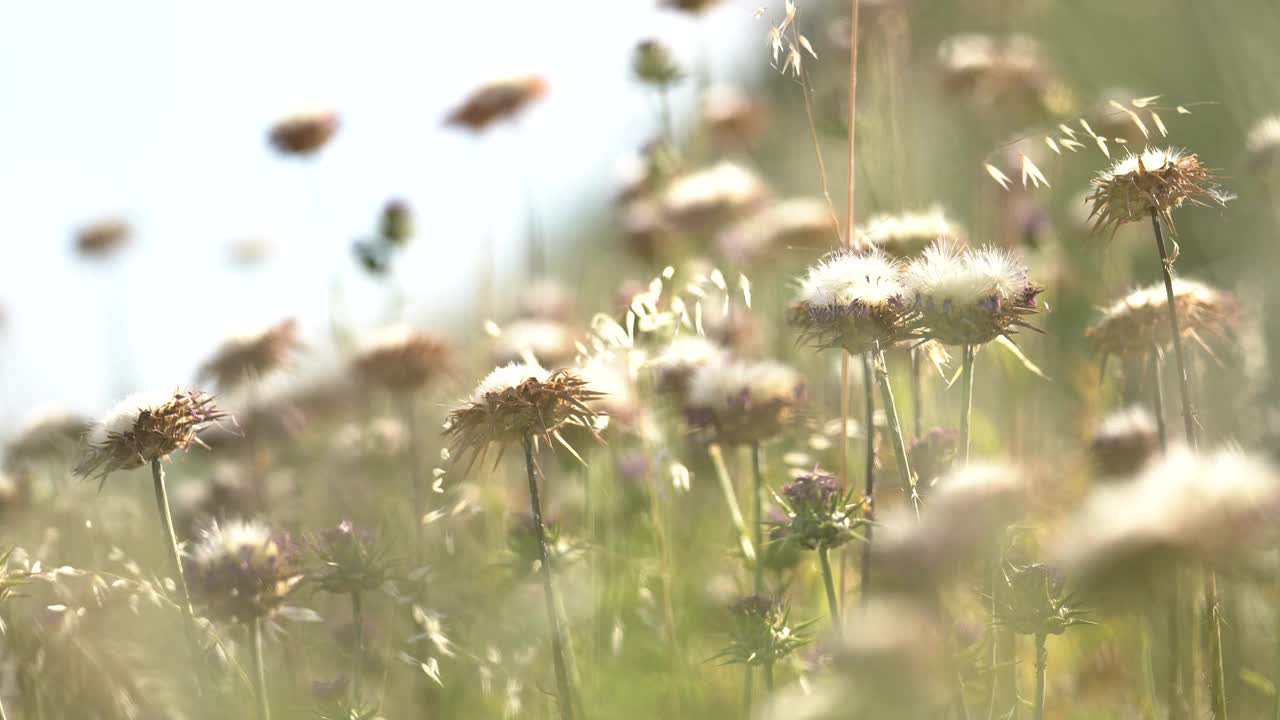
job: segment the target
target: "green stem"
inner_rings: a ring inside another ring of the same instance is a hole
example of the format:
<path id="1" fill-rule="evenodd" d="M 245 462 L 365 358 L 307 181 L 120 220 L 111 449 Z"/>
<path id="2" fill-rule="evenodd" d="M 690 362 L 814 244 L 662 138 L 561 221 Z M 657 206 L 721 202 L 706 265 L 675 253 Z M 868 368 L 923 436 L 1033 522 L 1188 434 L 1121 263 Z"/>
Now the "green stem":
<path id="1" fill-rule="evenodd" d="M 423 563 L 423 531 L 422 518 L 424 510 L 423 503 L 423 490 L 419 475 L 420 468 L 419 441 L 417 430 L 417 415 L 414 396 L 410 394 L 402 398 L 401 407 L 407 434 L 407 440 L 405 448 L 405 461 L 411 506 L 413 533 L 413 547 L 411 555 L 415 573 L 421 570 Z M 421 600 L 421 583 L 414 583 L 415 595 Z"/>
<path id="2" fill-rule="evenodd" d="M 764 664 L 764 676 L 766 691 L 767 695 L 772 695 L 774 688 L 774 665 L 772 661 L 769 661 Z"/>
<path id="3" fill-rule="evenodd" d="M 1211 568 L 1204 571 L 1204 587 L 1205 611 L 1208 615 L 1208 645 L 1210 666 L 1207 671 L 1214 720 L 1228 720 L 1227 710 L 1221 624 L 1221 614 L 1219 603 L 1216 574 Z"/>
<path id="4" fill-rule="evenodd" d="M 724 460 L 722 450 L 718 444 L 710 444 L 708 448 L 708 453 L 711 457 L 723 496 L 730 513 L 733 524 L 738 533 L 740 545 L 746 559 L 751 563 L 756 563 L 756 553 L 753 545 L 727 469 Z"/>
<path id="5" fill-rule="evenodd" d="M 913 432 L 915 438 L 920 438 L 923 434 L 923 384 L 922 371 L 923 365 L 918 348 L 912 348 L 910 352 L 911 366 L 911 380 L 913 419 Z"/>
<path id="6" fill-rule="evenodd" d="M 359 588 L 351 591 L 350 596 L 352 611 L 353 633 L 352 682 L 352 708 L 358 708 L 362 705 L 361 689 L 363 670 L 363 661 L 365 652 L 362 596 Z"/>
<path id="7" fill-rule="evenodd" d="M 151 463 L 152 474 L 157 505 L 167 548 L 179 595 L 178 602 L 182 613 L 184 636 L 194 663 L 194 668 L 199 694 L 204 694 L 202 657 L 197 640 L 197 629 L 190 601 L 189 592 L 182 565 L 180 552 L 168 499 L 164 471 L 160 459 L 154 459 Z"/>
<path id="8" fill-rule="evenodd" d="M 908 455 L 887 368 L 887 363 L 883 350 L 877 349 L 875 365 L 880 378 L 879 385 L 891 436 L 894 446 L 899 479 L 903 486 L 910 488 L 912 502 L 918 520 L 920 516 L 920 507 L 916 481 L 910 469 Z"/>
<path id="9" fill-rule="evenodd" d="M 833 626 L 838 636 L 843 636 L 843 622 L 840 613 L 827 548 L 820 546 L 818 553 L 825 589 L 828 607 Z"/>
<path id="10" fill-rule="evenodd" d="M 1161 348 L 1156 347 L 1152 357 L 1153 402 L 1158 434 L 1159 444 L 1162 453 L 1167 452 L 1168 448 L 1168 435 L 1165 414 L 1165 404 L 1163 382 L 1163 360 Z"/>
<path id="11" fill-rule="evenodd" d="M 253 680 L 259 720 L 270 720 L 270 711 L 265 674 L 261 633 L 261 619 L 257 618 L 248 624 L 248 630 L 250 637 L 250 657 L 252 665 Z"/>
<path id="12" fill-rule="evenodd" d="M 530 498 L 530 506 L 538 547 L 544 596 L 551 635 L 553 660 L 558 689 L 560 714 L 561 720 L 573 720 L 573 700 L 564 652 L 564 642 L 557 609 L 550 555 L 547 547 L 533 455 L 533 440 L 527 432 L 523 439 Z"/>
<path id="13" fill-rule="evenodd" d="M 1167 680 L 1168 684 L 1166 702 L 1169 709 L 1169 720 L 1182 720 L 1188 716 L 1185 703 L 1183 677 L 1185 664 L 1182 634 L 1182 618 L 1184 602 L 1183 598 L 1182 581 L 1176 571 L 1171 579 L 1169 604 L 1166 611 L 1167 615 L 1169 654 L 1167 669 Z"/>
<path id="14" fill-rule="evenodd" d="M 1153 629 L 1151 620 L 1152 615 L 1144 614 L 1137 617 L 1140 643 L 1140 669 L 1142 680 L 1141 715 L 1144 720 L 1154 720 L 1156 713 L 1156 696 L 1154 670 L 1154 653 L 1152 641 Z"/>
<path id="15" fill-rule="evenodd" d="M 1035 661 L 1036 683 L 1033 719 L 1038 720 L 1043 720 L 1045 704 L 1045 686 L 1047 662 L 1048 657 L 1046 645 L 1046 635 L 1038 632 L 1035 636 Z"/>
<path id="16" fill-rule="evenodd" d="M 966 344 L 963 349 L 963 362 L 961 380 L 961 408 L 960 425 L 962 458 L 964 463 L 968 464 L 970 453 L 970 420 L 972 400 L 974 365 L 974 346 Z"/>
<path id="17" fill-rule="evenodd" d="M 1184 357 L 1175 297 L 1172 283 L 1171 262 L 1168 257 L 1157 211 L 1153 207 L 1150 212 L 1157 248 L 1159 255 L 1166 294 L 1174 357 L 1179 381 L 1179 388 L 1185 432 L 1188 445 L 1194 450 L 1198 448 L 1193 407 L 1191 401 L 1189 383 Z"/>
<path id="18" fill-rule="evenodd" d="M 763 527 L 764 523 L 762 497 L 764 490 L 764 482 L 762 466 L 762 452 L 759 442 L 754 442 L 751 447 L 752 465 L 753 471 L 752 514 L 753 526 L 753 548 L 763 548 Z M 753 592 L 759 595 L 765 592 L 763 572 L 763 563 L 757 560 L 753 565 Z"/>
<path id="19" fill-rule="evenodd" d="M 875 425 L 874 421 L 876 376 L 872 352 L 863 353 L 865 410 L 866 456 L 864 493 L 867 523 L 864 528 L 865 538 L 862 549 L 859 591 L 861 601 L 865 604 L 870 595 L 871 583 L 871 555 L 875 514 L 876 479 L 875 472 Z"/>

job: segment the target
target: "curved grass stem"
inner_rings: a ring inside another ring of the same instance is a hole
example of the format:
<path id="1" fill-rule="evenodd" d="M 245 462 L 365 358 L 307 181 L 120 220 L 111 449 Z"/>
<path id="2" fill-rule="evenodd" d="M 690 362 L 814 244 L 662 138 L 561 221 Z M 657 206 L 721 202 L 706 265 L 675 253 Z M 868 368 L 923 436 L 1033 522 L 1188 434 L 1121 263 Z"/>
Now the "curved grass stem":
<path id="1" fill-rule="evenodd" d="M 975 350 L 974 345 L 965 345 L 963 349 L 961 384 L 961 391 L 960 440 L 963 462 L 967 464 L 970 456 L 970 424 L 972 400 Z"/>
<path id="2" fill-rule="evenodd" d="M 879 377 L 880 392 L 895 452 L 897 470 L 902 486 L 910 489 L 912 504 L 918 520 L 920 515 L 920 500 L 917 490 L 916 481 L 910 469 L 909 457 L 889 376 L 885 355 L 883 349 L 877 349 L 874 364 L 876 373 Z"/>
<path id="3" fill-rule="evenodd" d="M 843 637 L 843 623 L 839 608 L 829 557 L 829 552 L 827 548 L 821 547 L 817 550 L 819 558 L 829 612 L 831 616 L 833 626 L 838 637 Z"/>
<path id="4" fill-rule="evenodd" d="M 756 552 L 752 542 L 725 463 L 721 447 L 714 443 L 708 446 L 708 453 L 712 460 L 722 493 L 730 513 L 733 524 L 739 536 L 739 543 L 747 561 L 753 565 L 756 561 Z"/>
<path id="5" fill-rule="evenodd" d="M 261 631 L 261 619 L 257 618 L 248 624 L 248 628 L 250 644 L 250 658 L 252 666 L 252 677 L 258 716 L 259 720 L 270 720 L 270 708 L 265 677 Z"/>

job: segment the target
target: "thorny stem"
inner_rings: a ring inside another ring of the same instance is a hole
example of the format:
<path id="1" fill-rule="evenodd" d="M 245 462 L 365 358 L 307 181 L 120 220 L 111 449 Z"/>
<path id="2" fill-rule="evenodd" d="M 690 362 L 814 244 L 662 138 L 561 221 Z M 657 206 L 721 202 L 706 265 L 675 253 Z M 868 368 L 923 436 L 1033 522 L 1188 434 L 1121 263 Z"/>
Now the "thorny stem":
<path id="1" fill-rule="evenodd" d="M 183 568 L 168 498 L 164 471 L 159 458 L 151 461 L 151 467 L 157 506 L 179 595 L 179 604 L 183 617 L 184 634 L 189 651 L 195 664 L 195 674 L 200 695 L 204 694 L 202 655 L 197 640 L 197 629 L 191 606 L 189 592 Z"/>
<path id="2" fill-rule="evenodd" d="M 256 618 L 247 626 L 250 637 L 250 658 L 252 665 L 252 676 L 259 720 L 270 720 L 270 710 L 267 692 L 261 633 L 261 618 Z"/>
<path id="3" fill-rule="evenodd" d="M 875 462 L 875 429 L 874 418 L 875 404 L 874 400 L 876 377 L 872 352 L 863 353 L 865 411 L 866 455 L 864 493 L 867 524 L 864 529 L 865 539 L 862 548 L 859 597 L 864 604 L 869 597 L 871 585 L 871 552 L 875 514 L 875 503 L 876 481 L 874 470 Z"/>
<path id="4" fill-rule="evenodd" d="M 843 624 L 836 595 L 829 557 L 829 550 L 825 547 L 819 547 L 818 553 L 825 589 L 829 612 L 831 616 L 833 627 L 838 637 L 843 637 Z"/>
<path id="5" fill-rule="evenodd" d="M 759 441 L 752 443 L 751 450 L 753 474 L 752 510 L 753 530 L 753 547 L 758 548 L 763 548 L 763 524 L 762 497 L 764 490 L 764 482 L 762 464 L 762 453 Z M 753 563 L 753 593 L 758 594 L 764 594 L 763 563 L 758 560 Z"/>
<path id="6" fill-rule="evenodd" d="M 1151 216 L 1155 239 L 1161 263 L 1162 274 L 1166 292 L 1170 327 L 1172 335 L 1172 344 L 1179 383 L 1179 388 L 1186 438 L 1189 446 L 1194 450 L 1198 449 L 1195 425 L 1194 412 L 1191 401 L 1189 383 L 1183 351 L 1175 297 L 1172 282 L 1171 268 L 1172 264 L 1168 257 L 1158 214 L 1152 207 Z"/>
<path id="7" fill-rule="evenodd" d="M 352 707 L 361 707 L 361 688 L 363 672 L 363 660 L 365 651 L 364 642 L 363 612 L 361 591 L 356 589 L 351 591 L 350 596 L 352 611 L 353 634 L 352 679 Z"/>
<path id="8" fill-rule="evenodd" d="M 547 546 L 533 455 L 533 439 L 526 431 L 523 440 L 530 499 L 530 508 L 538 546 L 545 601 L 551 635 L 552 653 L 558 689 L 560 714 L 561 720 L 573 720 L 573 702 L 564 650 L 564 642 L 557 609 L 550 555 Z"/>
<path id="9" fill-rule="evenodd" d="M 962 374 L 960 379 L 961 385 L 961 396 L 960 439 L 963 462 L 967 465 L 970 455 L 970 419 L 972 400 L 974 361 L 974 346 L 966 344 L 963 350 L 963 357 Z"/>
<path id="10" fill-rule="evenodd" d="M 756 553 L 753 545 L 728 472 L 724 460 L 722 450 L 718 444 L 714 443 L 708 446 L 708 453 L 711 457 L 720 486 L 734 525 L 738 533 L 740 545 L 746 559 L 751 563 L 755 563 L 757 559 Z"/>
<path id="11" fill-rule="evenodd" d="M 877 348 L 874 365 L 877 373 L 880 377 L 879 385 L 892 440 L 894 444 L 899 479 L 903 486 L 910 488 L 911 498 L 917 519 L 920 517 L 920 505 L 915 479 L 910 469 L 908 455 L 891 385 L 884 350 Z"/>
<path id="12" fill-rule="evenodd" d="M 1048 656 L 1046 646 L 1046 635 L 1038 632 L 1035 636 L 1035 661 L 1036 683 L 1034 707 L 1033 716 L 1034 720 L 1043 720 L 1045 704 L 1045 686 L 1047 662 Z"/>

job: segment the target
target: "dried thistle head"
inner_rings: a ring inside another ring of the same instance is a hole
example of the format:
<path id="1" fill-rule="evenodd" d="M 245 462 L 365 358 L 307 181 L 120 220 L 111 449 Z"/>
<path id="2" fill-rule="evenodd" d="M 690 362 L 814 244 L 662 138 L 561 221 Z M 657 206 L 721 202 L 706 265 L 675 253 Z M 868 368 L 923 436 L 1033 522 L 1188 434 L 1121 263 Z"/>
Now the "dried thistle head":
<path id="1" fill-rule="evenodd" d="M 422 388 L 443 375 L 450 367 L 452 352 L 450 344 L 445 340 L 430 333 L 401 326 L 395 326 L 383 330 L 368 343 L 355 359 L 355 369 L 362 377 L 392 391 L 404 391 Z"/>
<path id="2" fill-rule="evenodd" d="M 861 523 L 862 499 L 849 490 L 844 489 L 837 477 L 816 469 L 811 473 L 803 474 L 784 486 L 779 497 L 786 519 L 784 523 L 786 540 L 806 549 L 832 549 L 842 546 L 854 537 L 854 531 Z"/>
<path id="3" fill-rule="evenodd" d="M 874 248 L 894 258 L 905 260 L 919 256 L 927 248 L 935 244 L 945 244 L 952 247 L 959 247 L 965 245 L 965 235 L 963 229 L 948 219 L 941 208 L 935 207 L 925 212 L 906 212 L 895 214 L 881 214 L 872 217 L 865 226 L 857 230 L 855 246 L 859 248 Z"/>
<path id="4" fill-rule="evenodd" d="M 728 351 L 721 345 L 703 336 L 694 335 L 677 337 L 647 362 L 654 375 L 656 389 L 660 392 L 671 393 L 680 398 L 684 398 L 688 392 L 690 380 L 698 370 L 709 365 L 720 364 L 728 360 Z"/>
<path id="5" fill-rule="evenodd" d="M 814 621 L 802 623 L 794 627 L 790 626 L 790 609 L 779 598 L 758 594 L 744 597 L 734 603 L 729 609 L 730 616 L 728 626 L 729 644 L 717 657 L 727 664 L 743 664 L 752 666 L 771 665 L 785 658 L 812 639 L 807 631 Z"/>
<path id="6" fill-rule="evenodd" d="M 725 146 L 750 146 L 762 137 L 769 125 L 770 118 L 767 106 L 739 89 L 722 85 L 714 86 L 708 90 L 702 112 L 702 119 L 717 144 Z"/>
<path id="7" fill-rule="evenodd" d="M 717 237 L 717 244 L 721 254 L 732 263 L 740 265 L 783 255 L 794 248 L 814 248 L 829 247 L 838 236 L 836 222 L 825 202 L 811 198 L 792 198 L 771 204 L 730 226 Z"/>
<path id="8" fill-rule="evenodd" d="M 598 413 L 588 405 L 603 396 L 590 388 L 586 381 L 569 369 L 550 371 L 536 364 L 513 363 L 495 369 L 479 383 L 473 393 L 450 411 L 444 430 L 453 454 L 459 457 L 468 452 L 472 453 L 472 462 L 484 455 L 491 444 L 503 445 L 529 438 L 551 444 L 553 440 L 562 440 L 560 432 L 567 424 L 591 428 Z"/>
<path id="9" fill-rule="evenodd" d="M 542 75 L 530 74 L 495 80 L 480 86 L 446 117 L 446 124 L 463 127 L 476 132 L 481 132 L 499 120 L 514 117 L 532 103 L 545 95 L 547 91 L 547 82 Z"/>
<path id="10" fill-rule="evenodd" d="M 637 79 L 656 88 L 663 89 L 675 84 L 684 78 L 684 73 L 676 61 L 670 47 L 655 39 L 647 39 L 639 42 L 633 51 L 632 62 L 632 70 Z"/>
<path id="11" fill-rule="evenodd" d="M 1101 475 L 1106 478 L 1116 478 L 1129 477 L 1138 472 L 1159 450 L 1158 428 L 1151 416 L 1145 409 L 1135 406 L 1111 413 L 1104 418 L 1094 433 L 1090 446 L 1090 452 Z"/>
<path id="12" fill-rule="evenodd" d="M 962 34 L 947 39 L 939 46 L 938 61 L 945 87 L 981 105 L 1002 109 L 1021 109 L 1053 113 L 1067 110 L 1069 99 L 1053 68 L 1048 64 L 1041 46 L 1032 38 L 1023 34 L 999 37 L 977 34 Z"/>
<path id="13" fill-rule="evenodd" d="M 1167 292 L 1163 284 L 1159 283 L 1135 291 L 1103 310 L 1102 317 L 1085 332 L 1093 340 L 1105 364 L 1110 357 L 1146 359 L 1151 353 L 1169 348 L 1173 340 L 1169 324 Z M 1183 337 L 1192 340 L 1212 356 L 1211 343 L 1233 337 L 1239 321 L 1236 301 L 1232 294 L 1193 280 L 1175 277 L 1173 281 L 1174 303 Z"/>
<path id="14" fill-rule="evenodd" d="M 287 365 L 293 353 L 301 347 L 296 320 L 290 318 L 255 331 L 227 338 L 215 354 L 201 367 L 200 376 L 205 379 L 210 379 L 221 389 L 225 391 L 263 377 Z"/>
<path id="15" fill-rule="evenodd" d="M 910 296 L 900 263 L 877 250 L 861 253 L 842 250 L 828 255 L 811 268 L 801 281 L 796 300 L 788 314 L 789 323 L 801 330 L 801 339 L 819 348 L 842 348 L 853 354 L 861 354 L 879 347 L 886 347 L 909 337 L 912 317 Z"/>
<path id="16" fill-rule="evenodd" d="M 1042 288 L 1030 280 L 1027 268 L 1007 251 L 992 247 L 956 249 L 935 243 L 906 267 L 906 282 L 913 296 L 913 305 L 921 336 L 951 345 L 978 345 L 1016 332 L 1018 328 L 1036 329 L 1023 319 L 1037 312 L 1036 299 Z"/>
<path id="17" fill-rule="evenodd" d="M 672 9 L 692 13 L 701 13 L 719 4 L 720 0 L 663 0 L 662 5 Z"/>
<path id="18" fill-rule="evenodd" d="M 86 258 L 107 258 L 127 244 L 132 233 L 131 225 L 121 217 L 105 217 L 82 226 L 75 233 L 75 246 L 78 253 Z"/>
<path id="19" fill-rule="evenodd" d="M 314 154 L 327 144 L 336 133 L 339 127 L 339 117 L 336 112 L 329 110 L 319 110 L 295 113 L 281 119 L 269 130 L 268 139 L 271 145 L 283 155 L 306 157 Z"/>
<path id="20" fill-rule="evenodd" d="M 348 519 L 311 537 L 307 541 L 313 559 L 312 565 L 306 575 L 309 581 L 325 592 L 346 595 L 354 592 L 376 590 L 393 577 L 393 564 L 389 558 L 387 545 L 376 531 L 370 531 L 357 527 Z"/>
<path id="21" fill-rule="evenodd" d="M 7 464 L 14 465 L 56 462 L 74 457 L 92 423 L 89 419 L 78 414 L 66 412 L 48 412 L 35 415 L 28 419 L 9 442 L 6 452 Z"/>
<path id="22" fill-rule="evenodd" d="M 246 623 L 273 614 L 302 579 L 298 566 L 298 550 L 285 535 L 273 533 L 266 525 L 257 522 L 234 520 L 206 529 L 183 562 L 193 595 L 205 605 L 211 618 Z"/>
<path id="23" fill-rule="evenodd" d="M 505 326 L 495 342 L 493 360 L 498 365 L 519 362 L 531 355 L 538 363 L 547 367 L 560 367 L 570 365 L 577 353 L 574 334 L 570 328 L 562 322 L 539 318 L 521 318 Z"/>
<path id="24" fill-rule="evenodd" d="M 1212 173 L 1202 165 L 1196 155 L 1179 149 L 1147 147 L 1140 153 L 1130 154 L 1096 176 L 1092 181 L 1093 190 L 1086 200 L 1091 206 L 1090 217 L 1097 232 L 1112 230 L 1124 223 L 1147 220 L 1153 210 L 1164 220 L 1171 233 L 1176 234 L 1171 212 L 1186 203 L 1207 207 L 1209 199 L 1219 204 L 1224 202 L 1215 185 Z"/>
<path id="25" fill-rule="evenodd" d="M 688 173 L 673 179 L 666 187 L 660 200 L 663 219 L 678 228 L 693 230 L 715 228 L 761 206 L 769 197 L 767 186 L 758 176 L 739 165 L 728 162 L 721 162 L 713 166 Z"/>
<path id="26" fill-rule="evenodd" d="M 177 450 L 185 450 L 194 443 L 202 444 L 198 437 L 199 431 L 228 416 L 214 405 L 212 397 L 195 389 L 161 394 L 135 394 L 122 401 L 93 423 L 86 436 L 87 454 L 74 473 L 84 477 L 93 476 L 103 478 L 115 471 L 135 468 L 165 457 Z"/>
<path id="27" fill-rule="evenodd" d="M 690 378 L 685 410 L 686 417 L 692 426 L 715 441 L 727 445 L 749 444 L 766 440 L 779 434 L 796 419 L 805 397 L 805 384 L 802 376 L 790 366 L 770 361 L 754 362 L 730 360 L 701 367 Z"/>
<path id="28" fill-rule="evenodd" d="M 398 247 L 406 245 L 413 236 L 414 232 L 414 216 L 411 206 L 404 199 L 394 198 L 385 203 L 380 213 L 378 232 L 378 236 L 391 245 Z"/>

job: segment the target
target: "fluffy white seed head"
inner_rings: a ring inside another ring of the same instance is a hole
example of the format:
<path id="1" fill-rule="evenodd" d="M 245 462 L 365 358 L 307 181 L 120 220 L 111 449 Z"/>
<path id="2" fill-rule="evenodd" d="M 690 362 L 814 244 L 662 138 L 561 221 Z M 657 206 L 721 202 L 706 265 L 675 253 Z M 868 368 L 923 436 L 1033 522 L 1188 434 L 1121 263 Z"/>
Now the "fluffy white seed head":
<path id="1" fill-rule="evenodd" d="M 1005 250 L 991 247 L 959 250 L 943 244 L 936 244 L 925 250 L 920 259 L 910 265 L 907 270 L 907 281 L 918 299 L 931 299 L 936 303 L 948 303 L 965 306 L 973 305 L 995 296 L 1003 300 L 1016 297 L 1025 291 L 1029 284 L 1026 268 Z"/>
<path id="2" fill-rule="evenodd" d="M 830 255 L 811 268 L 802 281 L 797 300 L 811 307 L 848 307 L 856 304 L 871 309 L 883 308 L 903 298 L 907 292 L 902 280 L 902 269 L 896 261 L 876 249 L 867 253 L 838 252 Z"/>
<path id="3" fill-rule="evenodd" d="M 1251 154 L 1258 155 L 1271 154 L 1280 149 L 1280 115 L 1272 115 L 1261 120 L 1250 129 L 1247 139 L 1246 147 Z"/>
<path id="4" fill-rule="evenodd" d="M 701 335 L 678 336 L 658 354 L 649 361 L 648 365 L 658 373 L 688 373 L 707 365 L 723 361 L 727 354 L 723 346 Z"/>
<path id="5" fill-rule="evenodd" d="M 487 395 L 498 394 L 518 386 L 530 378 L 541 382 L 546 382 L 551 372 L 535 363 L 511 363 L 494 369 L 481 381 L 473 393 L 470 401 L 478 403 L 483 401 Z"/>
<path id="6" fill-rule="evenodd" d="M 901 257 L 915 252 L 935 242 L 961 243 L 962 229 L 950 221 L 940 207 L 934 207 L 926 211 L 875 215 L 857 233 L 859 244 L 880 248 Z"/>
<path id="7" fill-rule="evenodd" d="M 1175 166 L 1185 153 L 1175 148 L 1166 148 L 1148 147 L 1139 153 L 1131 153 L 1117 161 L 1108 169 L 1104 171 L 1100 177 L 1104 180 L 1113 180 L 1125 176 L 1139 173 L 1141 167 L 1141 172 L 1152 172 Z"/>
<path id="8" fill-rule="evenodd" d="M 135 426 L 142 412 L 155 410 L 174 400 L 175 390 L 159 391 L 155 390 L 131 394 L 116 404 L 93 423 L 86 437 L 87 442 L 91 448 L 102 448 L 108 444 L 110 436 L 127 432 Z"/>
<path id="9" fill-rule="evenodd" d="M 730 362 L 708 365 L 693 375 L 690 385 L 688 402 L 690 406 L 717 409 L 731 408 L 745 397 L 755 404 L 766 404 L 772 402 L 794 402 L 804 380 L 792 367 L 774 361 L 754 362 L 735 360 Z"/>
<path id="10" fill-rule="evenodd" d="M 272 538 L 272 532 L 267 526 L 258 522 L 238 519 L 214 525 L 201 533 L 200 539 L 191 550 L 191 558 L 196 565 L 205 566 L 212 566 L 227 558 L 233 558 L 262 549 Z"/>

